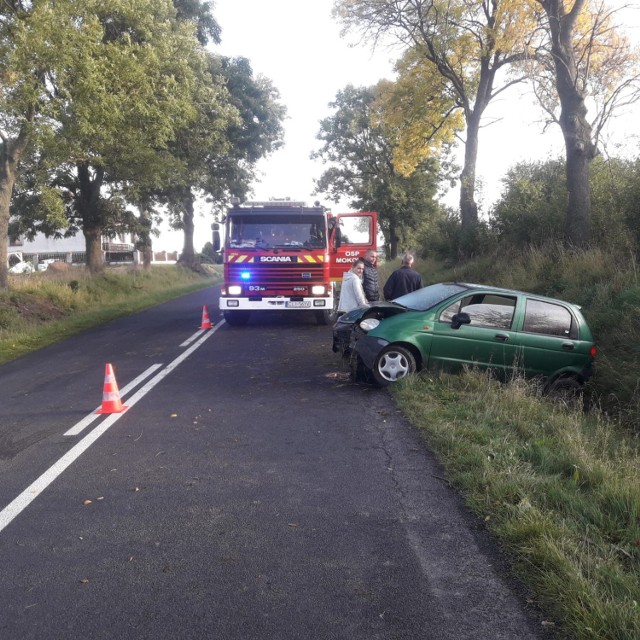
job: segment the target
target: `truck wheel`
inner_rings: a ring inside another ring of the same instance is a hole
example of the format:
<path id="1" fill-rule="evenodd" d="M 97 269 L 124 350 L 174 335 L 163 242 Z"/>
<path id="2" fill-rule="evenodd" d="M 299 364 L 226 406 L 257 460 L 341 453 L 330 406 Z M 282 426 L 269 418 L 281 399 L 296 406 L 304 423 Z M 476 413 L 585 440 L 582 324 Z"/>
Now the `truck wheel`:
<path id="1" fill-rule="evenodd" d="M 316 310 L 315 312 L 316 320 L 318 325 L 328 325 L 331 321 L 331 310 Z"/>
<path id="2" fill-rule="evenodd" d="M 229 325 L 234 326 L 245 326 L 248 322 L 250 318 L 250 311 L 225 311 L 223 314 L 225 320 Z"/>
<path id="3" fill-rule="evenodd" d="M 376 382 L 381 386 L 387 386 L 392 383 L 397 381 L 416 371 L 416 362 L 414 356 L 408 349 L 399 346 L 389 345 L 383 349 L 375 361 L 373 368 L 373 375 Z"/>

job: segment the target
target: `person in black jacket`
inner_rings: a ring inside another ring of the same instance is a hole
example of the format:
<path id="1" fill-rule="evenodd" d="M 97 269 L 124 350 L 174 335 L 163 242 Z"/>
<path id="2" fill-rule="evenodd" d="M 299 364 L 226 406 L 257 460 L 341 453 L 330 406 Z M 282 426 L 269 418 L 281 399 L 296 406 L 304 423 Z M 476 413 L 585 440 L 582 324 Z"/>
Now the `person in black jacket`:
<path id="1" fill-rule="evenodd" d="M 376 264 L 377 260 L 377 253 L 373 250 L 368 250 L 365 254 L 364 258 L 365 264 L 365 268 L 363 278 L 363 288 L 368 302 L 376 301 L 380 300 L 379 283 L 378 272 Z"/>
<path id="2" fill-rule="evenodd" d="M 421 288 L 424 286 L 420 274 L 411 268 L 415 259 L 411 253 L 405 253 L 402 258 L 402 265 L 390 275 L 383 289 L 384 297 L 387 301 L 395 299 L 402 295 L 406 294 Z"/>

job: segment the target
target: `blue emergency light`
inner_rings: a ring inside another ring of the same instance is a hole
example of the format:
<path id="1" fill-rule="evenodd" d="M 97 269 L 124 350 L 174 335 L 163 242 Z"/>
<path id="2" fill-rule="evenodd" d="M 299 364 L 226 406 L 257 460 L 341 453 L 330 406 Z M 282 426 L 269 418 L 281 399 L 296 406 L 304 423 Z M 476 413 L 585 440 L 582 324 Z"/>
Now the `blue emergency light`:
<path id="1" fill-rule="evenodd" d="M 242 271 L 240 275 L 241 279 L 245 281 L 250 280 L 251 276 L 251 273 L 248 271 Z"/>

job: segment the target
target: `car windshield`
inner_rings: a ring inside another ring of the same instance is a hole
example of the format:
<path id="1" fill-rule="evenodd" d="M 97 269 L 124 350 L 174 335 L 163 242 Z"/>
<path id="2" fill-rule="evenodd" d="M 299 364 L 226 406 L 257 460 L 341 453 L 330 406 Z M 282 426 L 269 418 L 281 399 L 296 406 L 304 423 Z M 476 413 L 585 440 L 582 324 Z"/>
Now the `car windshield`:
<path id="1" fill-rule="evenodd" d="M 467 288 L 458 284 L 449 283 L 443 284 L 441 283 L 428 286 L 397 298 L 392 301 L 411 310 L 425 311 L 454 295 L 467 290 Z"/>

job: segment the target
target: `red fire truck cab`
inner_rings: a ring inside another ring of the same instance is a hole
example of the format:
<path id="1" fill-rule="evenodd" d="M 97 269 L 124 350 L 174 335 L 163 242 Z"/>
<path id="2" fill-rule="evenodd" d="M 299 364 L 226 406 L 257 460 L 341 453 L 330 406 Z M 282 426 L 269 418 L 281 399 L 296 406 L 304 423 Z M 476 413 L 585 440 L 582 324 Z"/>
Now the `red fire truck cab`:
<path id="1" fill-rule="evenodd" d="M 219 303 L 225 319 L 230 325 L 245 325 L 253 311 L 308 311 L 314 313 L 318 323 L 329 324 L 337 306 L 337 289 L 344 273 L 355 259 L 377 246 L 377 214 L 372 212 L 333 215 L 322 206 L 306 207 L 304 203 L 285 200 L 239 204 L 228 209 L 223 225 L 213 224 L 214 250 L 223 252 L 224 282 Z"/>

